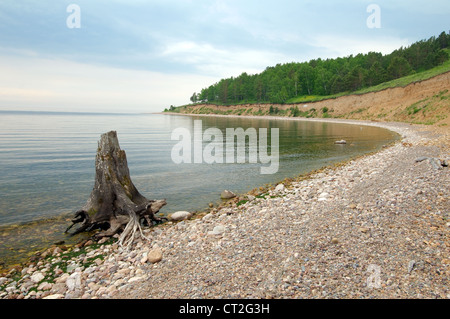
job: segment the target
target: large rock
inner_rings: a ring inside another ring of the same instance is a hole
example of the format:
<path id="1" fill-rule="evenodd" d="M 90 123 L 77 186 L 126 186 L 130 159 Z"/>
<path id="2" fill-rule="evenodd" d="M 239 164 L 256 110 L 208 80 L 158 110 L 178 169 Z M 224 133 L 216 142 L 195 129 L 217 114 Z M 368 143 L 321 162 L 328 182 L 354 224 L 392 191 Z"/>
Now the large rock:
<path id="1" fill-rule="evenodd" d="M 161 261 L 163 256 L 162 257 L 162 253 L 161 249 L 157 248 L 156 248 L 149 251 L 147 257 L 148 262 L 152 263 L 156 263 Z"/>
<path id="2" fill-rule="evenodd" d="M 192 217 L 192 213 L 185 211 L 178 211 L 168 216 L 168 219 L 172 221 L 180 221 L 188 219 Z"/>
<path id="3" fill-rule="evenodd" d="M 237 195 L 232 192 L 228 190 L 224 190 L 221 194 L 221 198 L 224 199 L 231 199 L 236 197 Z"/>
<path id="4" fill-rule="evenodd" d="M 284 184 L 278 184 L 275 189 L 275 192 L 280 193 L 284 192 L 286 189 Z"/>
<path id="5" fill-rule="evenodd" d="M 33 274 L 30 278 L 32 282 L 37 283 L 38 283 L 44 279 L 45 277 L 42 273 L 38 272 L 37 272 Z"/>

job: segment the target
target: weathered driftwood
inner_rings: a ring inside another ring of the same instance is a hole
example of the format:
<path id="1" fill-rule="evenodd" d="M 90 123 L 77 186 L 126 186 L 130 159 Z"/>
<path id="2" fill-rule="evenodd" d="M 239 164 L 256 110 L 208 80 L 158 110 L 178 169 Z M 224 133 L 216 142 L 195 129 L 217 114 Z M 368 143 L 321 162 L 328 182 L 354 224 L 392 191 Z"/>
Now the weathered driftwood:
<path id="1" fill-rule="evenodd" d="M 95 165 L 96 171 L 94 187 L 84 207 L 76 212 L 71 225 L 66 232 L 76 224 L 81 223 L 81 225 L 73 234 L 89 231 L 96 229 L 102 230 L 95 234 L 95 238 L 110 237 L 120 232 L 119 244 L 129 247 L 138 233 L 145 238 L 141 226 L 141 222 L 151 226 L 154 222 L 158 223 L 163 220 L 154 215 L 166 204 L 166 200 L 149 200 L 139 193 L 131 180 L 125 152 L 120 149 L 116 131 L 112 131 L 102 135 L 98 145 Z"/>

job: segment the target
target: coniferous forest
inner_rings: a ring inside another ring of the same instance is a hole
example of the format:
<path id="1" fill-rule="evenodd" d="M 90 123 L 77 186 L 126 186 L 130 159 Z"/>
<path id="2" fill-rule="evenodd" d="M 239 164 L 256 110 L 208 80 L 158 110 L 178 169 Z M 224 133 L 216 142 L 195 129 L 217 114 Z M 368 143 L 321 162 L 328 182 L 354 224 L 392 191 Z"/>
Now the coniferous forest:
<path id="1" fill-rule="evenodd" d="M 316 59 L 308 62 L 279 64 L 275 66 L 266 68 L 262 73 L 251 75 L 243 73 L 239 76 L 222 80 L 192 95 L 190 99 L 192 103 L 210 103 L 226 105 L 244 103 L 284 103 L 295 97 L 316 95 L 321 96 L 333 95 L 343 92 L 352 92 L 415 73 L 430 69 L 441 64 L 449 59 L 448 53 L 443 50 L 450 47 L 450 33 L 442 32 L 439 36 L 419 41 L 405 48 L 400 48 L 387 55 L 375 52 L 333 59 Z"/>

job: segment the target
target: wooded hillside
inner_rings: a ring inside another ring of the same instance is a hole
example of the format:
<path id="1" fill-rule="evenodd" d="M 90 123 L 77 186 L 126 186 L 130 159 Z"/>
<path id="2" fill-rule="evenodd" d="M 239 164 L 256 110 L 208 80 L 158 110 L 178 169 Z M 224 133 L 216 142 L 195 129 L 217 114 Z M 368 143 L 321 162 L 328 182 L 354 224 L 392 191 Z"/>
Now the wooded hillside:
<path id="1" fill-rule="evenodd" d="M 442 32 L 439 36 L 417 42 L 406 48 L 402 47 L 387 55 L 375 52 L 340 58 L 323 60 L 319 58 L 308 62 L 279 64 L 273 67 L 267 67 L 262 73 L 253 75 L 243 73 L 239 76 L 222 80 L 192 95 L 191 99 L 192 103 L 207 103 L 227 105 L 245 103 L 277 103 L 282 104 L 295 97 L 314 95 L 325 96 L 345 92 L 352 92 L 411 74 L 424 71 L 432 68 L 441 64 L 449 59 L 449 55 L 444 49 L 450 47 L 450 33 Z"/>

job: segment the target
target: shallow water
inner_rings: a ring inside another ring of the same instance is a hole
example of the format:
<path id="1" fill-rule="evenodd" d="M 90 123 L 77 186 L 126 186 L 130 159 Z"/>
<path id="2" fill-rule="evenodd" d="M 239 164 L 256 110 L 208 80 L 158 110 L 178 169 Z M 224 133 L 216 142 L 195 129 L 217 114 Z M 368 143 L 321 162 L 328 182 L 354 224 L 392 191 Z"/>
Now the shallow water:
<path id="1" fill-rule="evenodd" d="M 101 114 L 18 112 L 0 112 L 0 260 L 7 263 L 23 258 L 26 254 L 57 241 L 71 242 L 62 232 L 68 225 L 67 216 L 83 206 L 93 187 L 95 171 L 94 166 L 97 143 L 101 134 L 111 130 L 117 131 L 121 148 L 126 152 L 132 180 L 140 192 L 149 199 L 166 198 L 168 203 L 163 212 L 168 213 L 180 210 L 194 211 L 203 209 L 211 202 L 220 202 L 220 192 L 225 188 L 241 194 L 256 187 L 308 172 L 365 153 L 374 151 L 397 138 L 396 134 L 384 129 L 366 126 L 300 121 L 215 117 L 195 117 L 175 115 L 143 114 Z M 273 175 L 260 175 L 261 164 L 174 164 L 171 158 L 171 150 L 178 141 L 171 141 L 171 133 L 176 128 L 188 128 L 192 133 L 194 120 L 202 120 L 204 130 L 210 127 L 218 128 L 225 134 L 226 128 L 280 128 L 280 164 L 278 173 Z M 348 145 L 334 145 L 335 140 L 347 139 Z M 58 218 L 49 222 L 45 221 L 51 218 Z M 10 227 L 19 224 L 23 226 Z"/>

